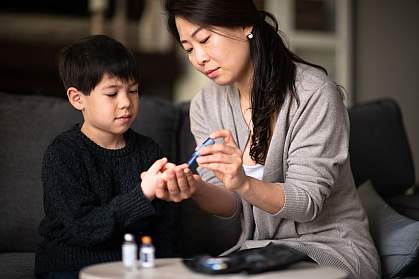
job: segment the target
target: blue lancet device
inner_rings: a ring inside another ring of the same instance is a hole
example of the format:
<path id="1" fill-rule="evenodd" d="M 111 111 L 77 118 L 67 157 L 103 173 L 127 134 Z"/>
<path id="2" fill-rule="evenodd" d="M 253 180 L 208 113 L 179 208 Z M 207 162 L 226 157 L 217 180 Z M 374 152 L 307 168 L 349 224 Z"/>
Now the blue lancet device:
<path id="1" fill-rule="evenodd" d="M 188 162 L 188 167 L 192 169 L 192 168 L 196 168 L 197 164 L 196 165 L 196 160 L 199 155 L 199 149 L 205 146 L 211 145 L 215 143 L 215 140 L 209 137 L 200 145 L 196 148 L 194 153 L 192 155 Z"/>

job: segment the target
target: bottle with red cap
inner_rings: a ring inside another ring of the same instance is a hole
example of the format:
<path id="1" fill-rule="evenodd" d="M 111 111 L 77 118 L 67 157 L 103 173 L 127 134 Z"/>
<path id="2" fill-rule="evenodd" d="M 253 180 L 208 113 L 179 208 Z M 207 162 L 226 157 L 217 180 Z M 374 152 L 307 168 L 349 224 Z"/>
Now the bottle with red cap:
<path id="1" fill-rule="evenodd" d="M 151 237 L 147 236 L 143 236 L 141 240 L 142 242 L 141 246 L 140 247 L 140 257 L 139 255 L 140 261 L 140 265 L 145 268 L 154 267 L 155 249 L 152 243 Z"/>

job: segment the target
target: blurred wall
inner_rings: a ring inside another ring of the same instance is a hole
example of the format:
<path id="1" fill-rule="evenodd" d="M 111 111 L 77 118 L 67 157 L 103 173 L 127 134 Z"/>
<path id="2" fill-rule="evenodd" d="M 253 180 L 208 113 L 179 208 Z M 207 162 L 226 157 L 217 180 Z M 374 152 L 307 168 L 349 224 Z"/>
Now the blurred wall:
<path id="1" fill-rule="evenodd" d="M 180 62 L 182 68 L 183 66 L 183 73 L 175 83 L 174 94 L 174 98 L 176 102 L 188 101 L 192 99 L 198 92 L 202 87 L 210 81 L 207 77 L 195 70 L 189 62 L 188 57 L 185 51 L 176 43 L 177 53 L 178 59 Z"/>
<path id="2" fill-rule="evenodd" d="M 361 102 L 386 97 L 394 98 L 400 104 L 416 167 L 416 181 L 419 182 L 419 76 L 418 70 L 419 62 L 419 0 L 403 0 L 399 1 L 389 0 L 357 0 L 355 8 L 355 102 Z"/>

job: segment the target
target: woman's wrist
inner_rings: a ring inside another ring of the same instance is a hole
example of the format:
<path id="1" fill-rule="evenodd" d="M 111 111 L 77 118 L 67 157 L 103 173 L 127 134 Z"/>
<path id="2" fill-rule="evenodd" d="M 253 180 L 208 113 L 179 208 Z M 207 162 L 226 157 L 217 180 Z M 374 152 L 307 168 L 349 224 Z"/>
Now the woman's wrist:
<path id="1" fill-rule="evenodd" d="M 195 200 L 201 198 L 203 195 L 205 198 L 205 192 L 206 188 L 208 185 L 209 184 L 203 181 L 204 180 L 199 180 L 199 182 L 197 181 L 194 182 L 197 183 L 196 188 L 195 186 L 195 191 L 191 194 L 191 198 Z"/>
<path id="2" fill-rule="evenodd" d="M 249 176 L 245 176 L 243 183 L 235 190 L 240 196 L 244 197 L 250 192 L 251 186 L 251 178 Z"/>

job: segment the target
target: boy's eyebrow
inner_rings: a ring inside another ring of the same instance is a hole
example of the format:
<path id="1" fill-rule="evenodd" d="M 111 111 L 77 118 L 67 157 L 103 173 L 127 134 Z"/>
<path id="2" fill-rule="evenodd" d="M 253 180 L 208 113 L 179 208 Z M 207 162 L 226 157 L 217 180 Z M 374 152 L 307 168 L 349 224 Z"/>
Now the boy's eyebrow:
<path id="1" fill-rule="evenodd" d="M 103 89 L 116 88 L 122 87 L 121 86 L 116 84 L 112 84 L 110 85 L 104 86 Z"/>
<path id="2" fill-rule="evenodd" d="M 124 85 L 118 84 L 109 84 L 111 85 L 107 85 L 102 88 L 102 89 L 106 89 L 119 88 L 123 86 Z M 128 86 L 133 86 L 138 85 L 138 82 L 134 81 L 130 83 L 129 82 Z"/>
<path id="3" fill-rule="evenodd" d="M 201 26 L 202 27 L 198 27 L 191 35 L 191 37 L 193 37 L 201 30 L 205 28 Z M 187 43 L 187 40 L 181 40 L 181 43 Z"/>

